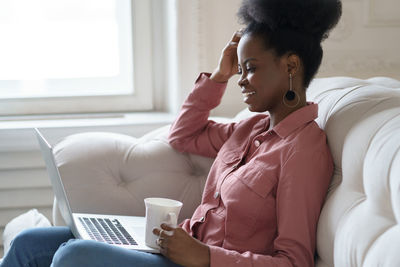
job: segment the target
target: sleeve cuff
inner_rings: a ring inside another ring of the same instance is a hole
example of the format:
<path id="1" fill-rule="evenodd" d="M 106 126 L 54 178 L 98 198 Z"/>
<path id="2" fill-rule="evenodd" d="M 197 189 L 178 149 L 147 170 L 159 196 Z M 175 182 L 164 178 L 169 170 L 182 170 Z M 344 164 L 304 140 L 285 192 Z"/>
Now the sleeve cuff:
<path id="1" fill-rule="evenodd" d="M 186 219 L 180 223 L 179 226 L 180 227 L 183 229 L 188 233 L 192 232 L 190 230 L 190 220 L 188 219 Z"/>
<path id="2" fill-rule="evenodd" d="M 227 83 L 219 83 L 214 81 L 209 78 L 211 74 L 209 73 L 201 73 L 196 80 L 194 88 L 188 99 L 191 102 L 196 102 L 196 106 L 199 108 L 209 109 L 217 107 L 220 103 L 223 95 L 226 89 Z"/>

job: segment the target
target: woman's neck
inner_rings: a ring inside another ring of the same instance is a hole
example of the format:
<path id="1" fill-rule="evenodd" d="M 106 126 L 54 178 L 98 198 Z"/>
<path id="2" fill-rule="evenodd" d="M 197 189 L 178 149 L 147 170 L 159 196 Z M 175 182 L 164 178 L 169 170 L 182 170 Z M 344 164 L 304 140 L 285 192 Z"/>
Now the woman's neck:
<path id="1" fill-rule="evenodd" d="M 283 120 L 290 114 L 295 111 L 306 106 L 307 104 L 307 102 L 304 94 L 304 97 L 300 96 L 300 100 L 298 104 L 295 107 L 291 108 L 284 105 L 281 105 L 281 109 L 276 111 L 271 111 L 269 112 L 270 118 L 269 131 Z"/>

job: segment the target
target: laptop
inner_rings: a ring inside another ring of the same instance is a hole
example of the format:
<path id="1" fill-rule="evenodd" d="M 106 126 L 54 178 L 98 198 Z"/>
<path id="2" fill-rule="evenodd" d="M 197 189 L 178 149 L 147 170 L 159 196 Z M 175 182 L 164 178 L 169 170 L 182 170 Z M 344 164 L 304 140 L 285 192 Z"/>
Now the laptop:
<path id="1" fill-rule="evenodd" d="M 93 240 L 106 243 L 123 248 L 153 253 L 159 253 L 159 250 L 149 247 L 145 245 L 145 217 L 98 214 L 80 213 L 73 213 L 70 207 L 69 203 L 55 159 L 52 147 L 39 130 L 35 128 L 36 134 L 51 182 L 55 196 L 56 196 L 61 215 L 71 230 L 74 236 L 79 239 L 89 240 Z"/>

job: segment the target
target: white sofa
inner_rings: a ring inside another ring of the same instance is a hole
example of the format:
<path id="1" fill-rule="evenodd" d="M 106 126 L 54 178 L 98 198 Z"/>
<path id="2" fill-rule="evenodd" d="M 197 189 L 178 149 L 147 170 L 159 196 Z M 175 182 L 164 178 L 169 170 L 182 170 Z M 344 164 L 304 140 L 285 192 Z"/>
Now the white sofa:
<path id="1" fill-rule="evenodd" d="M 339 77 L 315 79 L 308 90 L 309 100 L 319 103 L 319 113 L 318 124 L 326 131 L 335 164 L 334 176 L 319 221 L 317 239 L 317 267 L 378 267 L 400 267 L 400 82 L 389 78 L 374 78 L 367 80 Z M 116 134 L 96 133 L 88 133 L 69 136 L 56 146 L 56 157 L 72 207 L 75 212 L 90 212 L 137 215 L 144 215 L 144 207 L 143 198 L 151 196 L 161 196 L 181 200 L 184 204 L 180 219 L 190 217 L 196 206 L 200 201 L 205 180 L 213 159 L 187 154 L 178 153 L 171 148 L 166 140 L 169 127 L 164 127 L 139 138 L 135 138 Z M 58 209 L 54 208 L 54 224 L 63 224 Z M 252 114 L 245 110 L 238 114 L 234 120 L 239 120 Z"/>

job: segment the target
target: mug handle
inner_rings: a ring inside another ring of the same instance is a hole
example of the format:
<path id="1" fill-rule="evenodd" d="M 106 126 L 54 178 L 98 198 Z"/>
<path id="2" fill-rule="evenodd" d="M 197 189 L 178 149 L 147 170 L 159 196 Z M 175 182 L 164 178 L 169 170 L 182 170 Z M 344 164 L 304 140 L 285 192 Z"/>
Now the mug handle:
<path id="1" fill-rule="evenodd" d="M 168 212 L 167 218 L 167 222 L 165 222 L 173 227 L 177 227 L 177 217 L 175 213 L 171 212 L 169 214 Z"/>

